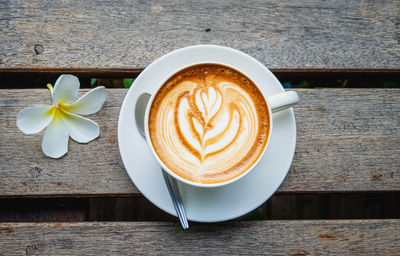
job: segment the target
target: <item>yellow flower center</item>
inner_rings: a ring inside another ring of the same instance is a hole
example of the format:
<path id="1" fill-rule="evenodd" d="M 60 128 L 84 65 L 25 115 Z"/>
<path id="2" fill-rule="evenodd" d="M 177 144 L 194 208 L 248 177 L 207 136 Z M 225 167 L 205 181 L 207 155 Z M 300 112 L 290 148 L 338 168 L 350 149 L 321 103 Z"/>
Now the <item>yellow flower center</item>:
<path id="1" fill-rule="evenodd" d="M 49 109 L 48 113 L 58 120 L 62 119 L 61 118 L 61 113 L 66 111 L 65 110 L 66 106 L 60 102 L 60 103 L 56 105 L 58 106 L 51 106 L 53 107 Z"/>

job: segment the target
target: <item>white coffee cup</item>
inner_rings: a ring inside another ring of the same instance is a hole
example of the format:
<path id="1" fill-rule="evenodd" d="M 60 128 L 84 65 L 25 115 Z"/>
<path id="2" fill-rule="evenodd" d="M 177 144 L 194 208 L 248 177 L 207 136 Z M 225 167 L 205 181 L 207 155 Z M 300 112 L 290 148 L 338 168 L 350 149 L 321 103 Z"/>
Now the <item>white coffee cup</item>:
<path id="1" fill-rule="evenodd" d="M 267 90 L 267 86 L 263 86 L 263 83 L 270 81 L 275 83 L 280 81 L 261 63 L 245 53 L 226 47 L 214 45 L 196 45 L 173 51 L 161 57 L 153 63 L 167 62 L 164 65 L 169 71 L 164 70 L 158 74 L 154 74 L 157 83 L 156 90 L 149 92 L 151 96 L 147 104 L 144 116 L 144 129 L 146 138 L 150 138 L 148 121 L 152 103 L 158 91 L 171 76 L 188 67 L 200 64 L 208 63 L 219 64 L 230 67 L 240 72 L 252 80 L 262 94 L 268 106 L 270 129 L 267 140 L 267 144 L 255 163 L 243 173 L 229 180 L 217 183 L 202 183 L 192 181 L 178 175 L 166 166 L 159 157 L 154 149 L 151 139 L 146 140 L 153 155 L 162 168 L 171 176 L 180 181 L 198 187 L 216 187 L 229 184 L 240 179 L 253 170 L 263 156 L 268 147 L 271 135 L 273 131 L 273 117 L 272 113 L 284 110 L 291 107 L 299 101 L 297 93 L 293 91 L 285 92 L 276 92 L 271 90 Z M 218 54 L 212 54 L 212 52 L 218 52 Z"/>

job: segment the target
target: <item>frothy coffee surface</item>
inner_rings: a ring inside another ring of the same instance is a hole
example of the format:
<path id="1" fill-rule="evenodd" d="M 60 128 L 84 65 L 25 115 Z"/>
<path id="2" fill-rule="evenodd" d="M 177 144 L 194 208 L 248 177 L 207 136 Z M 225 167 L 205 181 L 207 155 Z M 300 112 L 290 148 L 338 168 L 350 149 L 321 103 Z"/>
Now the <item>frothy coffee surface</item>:
<path id="1" fill-rule="evenodd" d="M 157 154 L 161 160 L 167 167 L 178 175 L 189 180 L 202 183 L 216 183 L 229 180 L 245 172 L 256 162 L 266 146 L 270 127 L 267 105 L 261 93 L 251 80 L 236 70 L 219 64 L 203 64 L 190 67 L 180 71 L 171 77 L 161 88 L 156 95 L 151 107 L 149 117 L 149 127 L 150 139 Z"/>

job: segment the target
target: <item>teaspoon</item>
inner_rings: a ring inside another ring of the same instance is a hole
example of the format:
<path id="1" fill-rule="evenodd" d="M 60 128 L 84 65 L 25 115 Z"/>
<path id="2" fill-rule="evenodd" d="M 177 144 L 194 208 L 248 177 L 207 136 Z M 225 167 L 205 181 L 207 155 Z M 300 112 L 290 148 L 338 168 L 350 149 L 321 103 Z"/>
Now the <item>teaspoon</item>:
<path id="1" fill-rule="evenodd" d="M 184 206 L 180 194 L 179 188 L 176 180 L 168 175 L 161 167 L 162 174 L 168 190 L 175 209 L 178 217 L 183 228 L 188 230 L 189 226 Z M 145 110 L 151 95 L 147 93 L 143 93 L 138 99 L 136 104 L 135 111 L 135 116 L 136 124 L 138 128 L 141 135 L 146 139 L 145 135 L 144 120 L 145 114 Z"/>

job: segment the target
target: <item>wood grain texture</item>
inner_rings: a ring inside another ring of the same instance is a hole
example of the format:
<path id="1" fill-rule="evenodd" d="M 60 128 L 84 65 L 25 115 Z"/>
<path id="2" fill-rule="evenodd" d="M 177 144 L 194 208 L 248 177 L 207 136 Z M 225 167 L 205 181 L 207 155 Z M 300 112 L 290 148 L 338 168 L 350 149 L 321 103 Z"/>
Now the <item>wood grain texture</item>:
<path id="1" fill-rule="evenodd" d="M 295 157 L 290 172 L 290 179 L 286 179 L 280 188 L 281 191 L 361 191 L 400 190 L 400 130 L 400 90 L 370 89 L 317 89 L 315 90 L 297 90 L 300 96 L 300 103 L 294 107 L 296 117 L 297 133 L 297 140 Z"/>
<path id="2" fill-rule="evenodd" d="M 106 73 L 120 70 L 129 71 L 143 68 L 157 58 L 175 49 L 194 44 L 219 44 L 241 50 L 253 56 L 268 67 L 276 69 L 400 69 L 400 45 L 400 1 L 349 0 L 321 1 L 316 0 L 306 1 L 255 0 L 247 1 L 186 1 L 182 3 L 175 1 L 109 1 L 105 0 L 93 1 L 43 1 L 39 0 L 27 1 L 0 1 L 0 70 L 5 71 L 32 70 L 36 71 L 65 70 L 75 71 L 85 69 L 102 70 Z"/>
<path id="3" fill-rule="evenodd" d="M 398 255 L 400 248 L 398 238 L 400 234 L 400 220 L 342 220 L 330 221 L 316 220 L 314 221 L 269 221 L 231 222 L 219 224 L 192 224 L 189 230 L 183 231 L 179 223 L 163 222 L 122 222 L 106 223 L 102 222 L 80 223 L 0 223 L 0 244 L 1 252 L 7 255 L 82 255 L 144 255 L 179 255 L 183 254 L 210 255 L 247 255 L 251 254 L 284 255 L 319 255 L 323 254 L 342 255 Z"/>
<path id="4" fill-rule="evenodd" d="M 310 90 L 298 89 L 301 101 L 295 108 L 297 127 L 297 143 L 295 155 L 291 170 L 278 191 L 283 192 L 331 192 L 354 191 L 400 191 L 400 93 L 400 89 L 318 89 Z M 29 90 L 0 90 L 0 197 L 18 196 L 115 195 L 134 194 L 138 192 L 130 180 L 121 161 L 117 144 L 117 123 L 120 107 L 126 92 L 126 89 L 111 89 L 106 92 L 107 98 L 102 110 L 89 117 L 100 124 L 101 136 L 88 144 L 79 144 L 70 140 L 68 153 L 62 159 L 56 160 L 45 157 L 41 150 L 43 131 L 38 135 L 25 135 L 16 128 L 16 118 L 18 111 L 30 105 L 51 103 L 48 91 L 43 89 Z"/>

